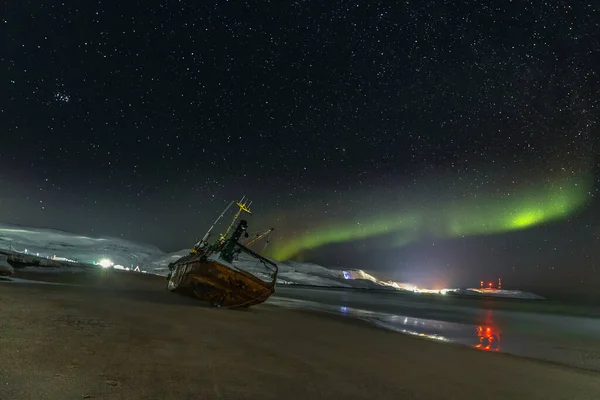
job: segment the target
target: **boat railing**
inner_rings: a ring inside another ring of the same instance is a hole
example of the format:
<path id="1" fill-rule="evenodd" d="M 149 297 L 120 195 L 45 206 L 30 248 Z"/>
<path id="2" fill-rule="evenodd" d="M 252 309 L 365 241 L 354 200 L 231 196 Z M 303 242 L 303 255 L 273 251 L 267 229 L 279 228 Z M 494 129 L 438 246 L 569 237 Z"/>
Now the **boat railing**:
<path id="1" fill-rule="evenodd" d="M 236 242 L 232 252 L 234 258 L 231 264 L 236 269 L 250 273 L 256 276 L 260 279 L 275 284 L 278 272 L 278 267 L 274 262 L 264 257 L 239 243 Z"/>

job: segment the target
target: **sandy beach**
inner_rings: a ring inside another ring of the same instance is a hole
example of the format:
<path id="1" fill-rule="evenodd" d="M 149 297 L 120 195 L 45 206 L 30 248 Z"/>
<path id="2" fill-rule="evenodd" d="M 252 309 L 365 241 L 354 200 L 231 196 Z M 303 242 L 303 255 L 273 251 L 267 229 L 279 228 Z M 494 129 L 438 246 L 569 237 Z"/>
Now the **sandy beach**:
<path id="1" fill-rule="evenodd" d="M 17 277 L 66 283 L 70 285 L 0 283 L 0 400 L 53 399 L 422 399 L 600 399 L 600 374 L 502 354 L 483 352 L 459 346 L 437 343 L 383 330 L 352 319 L 263 305 L 246 310 L 216 309 L 166 291 L 164 278 L 118 271 L 102 274 L 66 274 L 55 275 L 17 272 Z"/>

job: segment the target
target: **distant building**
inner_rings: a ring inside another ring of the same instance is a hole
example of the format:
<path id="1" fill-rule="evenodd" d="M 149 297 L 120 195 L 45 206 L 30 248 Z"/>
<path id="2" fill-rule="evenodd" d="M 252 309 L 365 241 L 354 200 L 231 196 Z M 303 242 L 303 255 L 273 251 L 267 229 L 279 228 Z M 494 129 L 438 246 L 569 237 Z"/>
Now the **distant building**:
<path id="1" fill-rule="evenodd" d="M 55 255 L 53 255 L 51 259 L 54 261 L 74 262 L 76 261 L 72 260 L 71 260 L 67 258 L 63 257 L 58 257 Z"/>

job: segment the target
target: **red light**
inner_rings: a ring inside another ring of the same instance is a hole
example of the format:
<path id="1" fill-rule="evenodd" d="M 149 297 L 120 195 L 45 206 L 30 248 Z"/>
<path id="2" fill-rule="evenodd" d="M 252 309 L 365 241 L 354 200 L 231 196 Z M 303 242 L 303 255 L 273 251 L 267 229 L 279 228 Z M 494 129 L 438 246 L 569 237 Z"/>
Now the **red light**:
<path id="1" fill-rule="evenodd" d="M 488 285 L 490 287 L 492 287 L 492 282 L 489 282 Z"/>
<path id="2" fill-rule="evenodd" d="M 476 331 L 480 342 L 476 345 L 474 347 L 480 350 L 487 351 L 499 351 L 500 339 L 499 333 L 489 326 L 477 326 Z"/>

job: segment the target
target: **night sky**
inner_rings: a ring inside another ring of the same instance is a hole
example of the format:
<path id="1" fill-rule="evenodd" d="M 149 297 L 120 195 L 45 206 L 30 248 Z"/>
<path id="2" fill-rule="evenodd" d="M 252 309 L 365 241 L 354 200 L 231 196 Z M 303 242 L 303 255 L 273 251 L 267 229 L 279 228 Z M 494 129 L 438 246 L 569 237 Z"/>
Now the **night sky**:
<path id="1" fill-rule="evenodd" d="M 430 285 L 464 285 L 501 276 L 508 286 L 568 287 L 572 291 L 594 290 L 600 283 L 600 216 L 598 156 L 600 99 L 600 7 L 596 2 L 448 1 L 142 1 L 9 1 L 0 17 L 2 79 L 0 85 L 0 221 L 61 229 L 85 234 L 114 236 L 157 245 L 166 252 L 191 246 L 229 201 L 247 194 L 254 202 L 249 231 L 277 228 L 269 254 L 277 258 L 317 262 L 330 267 L 362 268 L 392 279 Z"/>

